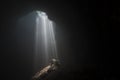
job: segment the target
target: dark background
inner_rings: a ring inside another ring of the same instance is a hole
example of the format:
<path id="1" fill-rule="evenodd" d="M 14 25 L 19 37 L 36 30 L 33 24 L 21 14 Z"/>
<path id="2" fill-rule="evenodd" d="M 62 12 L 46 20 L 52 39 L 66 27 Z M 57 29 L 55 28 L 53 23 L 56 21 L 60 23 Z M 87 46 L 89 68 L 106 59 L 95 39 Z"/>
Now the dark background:
<path id="1" fill-rule="evenodd" d="M 0 11 L 1 15 L 0 20 L 1 20 L 0 33 L 0 56 L 1 64 L 0 62 L 1 68 L 1 77 L 5 80 L 11 79 L 12 80 L 30 80 L 33 75 L 33 56 L 34 54 L 32 53 L 33 49 L 33 34 L 32 29 L 28 29 L 24 28 L 20 30 L 17 32 L 18 29 L 16 25 L 17 25 L 17 21 L 22 17 L 30 13 L 35 10 L 42 10 L 46 12 L 51 20 L 55 21 L 58 26 L 57 28 L 56 26 L 56 35 L 60 60 L 63 66 L 62 67 L 59 71 L 47 79 L 56 80 L 67 80 L 69 79 L 76 80 L 74 79 L 81 80 L 116 80 L 118 79 L 119 67 L 119 54 L 117 46 L 119 46 L 118 44 L 119 32 L 119 23 L 120 19 L 119 14 L 120 10 L 119 9 L 118 3 L 114 1 L 95 1 L 91 0 L 87 1 L 88 0 L 74 1 L 49 1 L 39 1 L 41 0 L 35 1 L 24 1 L 18 0 L 20 1 L 7 1 L 1 2 L 1 7 Z M 22 32 L 22 38 L 18 36 L 18 33 L 20 34 L 21 31 Z M 19 40 L 19 44 L 18 41 L 18 37 L 21 38 Z"/>

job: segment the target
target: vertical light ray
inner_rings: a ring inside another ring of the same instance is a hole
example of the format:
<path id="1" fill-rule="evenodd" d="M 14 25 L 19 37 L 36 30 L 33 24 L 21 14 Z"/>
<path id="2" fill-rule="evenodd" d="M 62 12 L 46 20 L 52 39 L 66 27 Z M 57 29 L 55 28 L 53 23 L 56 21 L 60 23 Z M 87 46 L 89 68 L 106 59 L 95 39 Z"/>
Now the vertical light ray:
<path id="1" fill-rule="evenodd" d="M 45 53 L 44 59 L 45 57 L 44 62 L 47 63 L 48 62 L 47 58 L 48 60 L 48 37 L 47 32 L 48 34 L 47 29 L 47 16 L 42 16 L 42 19 L 43 23 L 42 21 L 43 25 L 42 27 L 43 31 L 43 35 L 44 47 L 44 55 Z"/>
<path id="2" fill-rule="evenodd" d="M 39 37 L 38 38 L 39 32 L 39 30 L 38 32 L 39 28 L 38 25 L 39 27 L 39 17 L 36 17 L 36 22 L 35 35 L 35 53 L 34 60 L 34 64 L 35 66 L 36 65 L 35 67 L 34 65 L 34 69 L 36 69 L 37 64 L 38 62 L 38 57 L 37 59 L 38 53 L 38 47 L 39 43 L 38 45 Z"/>
<path id="3" fill-rule="evenodd" d="M 49 27 L 50 31 L 51 43 L 52 47 L 53 57 L 58 58 L 57 53 L 56 42 L 55 37 L 54 30 L 53 26 L 54 28 L 53 23 L 52 21 L 49 21 Z"/>

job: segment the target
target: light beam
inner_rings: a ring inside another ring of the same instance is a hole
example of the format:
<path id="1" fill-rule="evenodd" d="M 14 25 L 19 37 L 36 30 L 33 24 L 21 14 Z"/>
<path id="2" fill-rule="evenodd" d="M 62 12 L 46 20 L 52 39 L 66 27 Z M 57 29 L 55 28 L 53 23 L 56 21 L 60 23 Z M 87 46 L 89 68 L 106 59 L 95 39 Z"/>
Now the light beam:
<path id="1" fill-rule="evenodd" d="M 57 50 L 55 36 L 54 29 L 55 25 L 54 27 L 54 22 L 49 19 L 48 18 L 47 14 L 44 12 L 40 11 L 36 11 L 37 14 L 36 19 L 36 29 L 35 33 L 36 31 L 35 36 L 35 65 L 37 66 L 38 64 L 42 64 L 42 66 L 43 66 L 47 65 L 52 58 L 57 58 L 58 60 Z M 41 59 L 41 61 L 37 61 L 39 60 L 40 57 Z"/>

